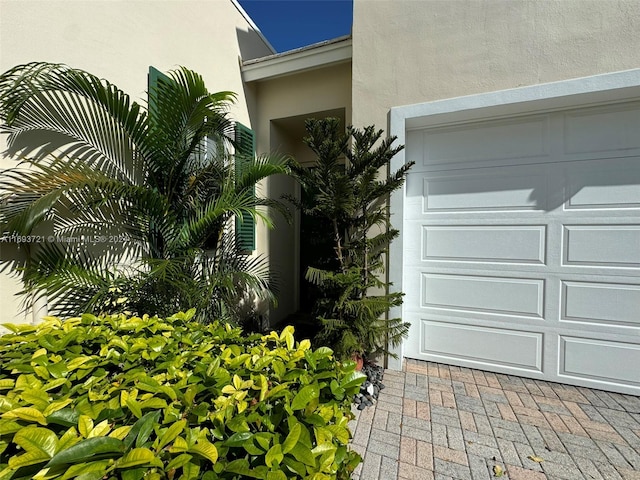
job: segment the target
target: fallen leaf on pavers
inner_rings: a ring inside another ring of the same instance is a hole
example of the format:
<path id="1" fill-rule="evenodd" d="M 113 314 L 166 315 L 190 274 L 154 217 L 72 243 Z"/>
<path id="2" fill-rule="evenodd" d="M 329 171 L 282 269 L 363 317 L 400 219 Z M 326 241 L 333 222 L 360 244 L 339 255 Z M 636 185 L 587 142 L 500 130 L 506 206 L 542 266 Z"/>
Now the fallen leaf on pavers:
<path id="1" fill-rule="evenodd" d="M 544 459 L 540 457 L 532 455 L 529 455 L 528 458 L 529 459 L 535 462 L 540 463 L 544 461 Z"/>
<path id="2" fill-rule="evenodd" d="M 493 468 L 493 472 L 495 477 L 502 477 L 504 473 L 504 471 L 502 467 L 498 465 L 495 465 Z"/>

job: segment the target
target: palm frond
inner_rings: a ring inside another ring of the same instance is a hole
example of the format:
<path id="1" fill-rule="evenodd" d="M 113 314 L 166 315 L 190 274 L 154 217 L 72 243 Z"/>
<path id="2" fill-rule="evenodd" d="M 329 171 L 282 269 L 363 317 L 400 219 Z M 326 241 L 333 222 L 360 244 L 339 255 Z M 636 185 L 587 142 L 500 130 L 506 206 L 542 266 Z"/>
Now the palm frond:
<path id="1" fill-rule="evenodd" d="M 0 76 L 0 132 L 8 134 L 8 155 L 23 161 L 17 168 L 0 172 L 0 225 L 5 232 L 25 234 L 44 227 L 56 235 L 63 233 L 81 238 L 103 238 L 107 232 L 126 235 L 122 245 L 45 245 L 33 249 L 23 273 L 26 293 L 44 292 L 50 300 L 52 311 L 75 314 L 85 309 L 140 309 L 139 313 L 173 313 L 172 309 L 200 308 L 203 320 L 208 315 L 240 315 L 235 304 L 245 294 L 259 301 L 274 302 L 274 278 L 264 258 L 242 255 L 227 226 L 234 215 L 249 216 L 273 225 L 264 208 L 281 208 L 277 201 L 254 197 L 253 187 L 269 175 L 288 173 L 288 159 L 269 155 L 256 159 L 237 179 L 228 150 L 234 145 L 234 123 L 228 118 L 228 106 L 236 98 L 232 92 L 209 93 L 200 74 L 181 67 L 150 89 L 148 109 L 137 103 L 112 84 L 86 72 L 59 64 L 33 63 L 18 66 Z M 215 247 L 213 251 L 203 251 L 202 246 Z"/>
<path id="2" fill-rule="evenodd" d="M 133 180 L 137 173 L 134 147 L 146 133 L 147 127 L 146 113 L 123 92 L 113 85 L 86 72 L 59 64 L 41 63 L 31 63 L 15 67 L 0 76 L 0 118 L 4 120 L 0 130 L 7 134 L 8 154 L 15 157 L 26 157 L 41 160 L 55 153 L 59 156 L 80 160 L 112 177 Z"/>

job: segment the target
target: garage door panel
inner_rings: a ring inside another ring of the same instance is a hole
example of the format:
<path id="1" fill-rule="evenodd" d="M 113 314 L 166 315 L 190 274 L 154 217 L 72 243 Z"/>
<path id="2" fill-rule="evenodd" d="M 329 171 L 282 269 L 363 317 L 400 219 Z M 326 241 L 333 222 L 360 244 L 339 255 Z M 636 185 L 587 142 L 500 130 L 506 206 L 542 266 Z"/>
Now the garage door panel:
<path id="1" fill-rule="evenodd" d="M 560 355 L 559 376 L 567 376 L 578 377 L 600 383 L 604 386 L 612 387 L 616 384 L 640 386 L 640 345 L 632 343 L 609 341 L 592 338 L 560 336 Z"/>
<path id="2" fill-rule="evenodd" d="M 454 226 L 436 225 L 422 225 L 422 261 L 446 261 L 503 264 L 501 263 L 543 265 L 545 261 L 545 255 L 546 225 L 459 225 Z"/>
<path id="3" fill-rule="evenodd" d="M 540 279 L 512 278 L 485 276 L 472 276 L 423 273 L 421 277 L 421 306 L 450 310 L 465 310 L 471 312 L 476 312 L 537 318 L 543 318 L 544 294 L 544 281 Z"/>
<path id="4" fill-rule="evenodd" d="M 565 210 L 623 209 L 640 208 L 640 157 L 619 159 L 608 159 L 604 161 L 582 162 L 564 167 L 565 185 Z"/>
<path id="5" fill-rule="evenodd" d="M 454 359 L 475 362 L 479 367 L 498 366 L 506 368 L 515 368 L 538 372 L 542 371 L 542 359 L 543 337 L 541 333 L 520 331 L 502 328 L 494 328 L 442 321 L 431 320 L 427 318 L 420 319 L 422 342 L 421 347 L 421 354 L 450 360 Z"/>
<path id="6" fill-rule="evenodd" d="M 564 113 L 564 154 L 586 153 L 612 154 L 640 148 L 640 137 L 638 133 L 638 125 L 640 125 L 640 104 L 635 103 L 622 107 L 618 106 L 600 107 Z"/>
<path id="7" fill-rule="evenodd" d="M 525 119 L 504 121 L 500 120 L 496 121 L 470 124 L 465 127 L 447 127 L 431 130 L 426 133 L 424 139 L 425 148 L 423 156 L 424 166 L 474 161 L 531 158 L 542 158 L 549 155 L 548 139 L 549 135 L 549 117 L 545 115 L 534 117 L 529 117 Z"/>
<path id="8" fill-rule="evenodd" d="M 640 329 L 640 285 L 636 284 L 588 282 L 562 281 L 561 315 L 560 322 L 581 323 L 611 327 L 624 327 L 636 329 Z M 615 304 L 615 308 L 610 307 Z"/>
<path id="9" fill-rule="evenodd" d="M 596 266 L 614 268 L 640 268 L 640 225 L 565 225 L 563 235 L 563 265 L 572 266 Z"/>
<path id="10" fill-rule="evenodd" d="M 501 211 L 510 210 L 545 210 L 547 206 L 547 179 L 545 171 L 541 172 L 540 168 L 522 167 L 503 167 L 499 168 L 476 169 L 472 171 L 468 170 L 463 174 L 439 175 L 425 176 L 422 194 L 424 199 L 422 213 L 443 212 Z"/>

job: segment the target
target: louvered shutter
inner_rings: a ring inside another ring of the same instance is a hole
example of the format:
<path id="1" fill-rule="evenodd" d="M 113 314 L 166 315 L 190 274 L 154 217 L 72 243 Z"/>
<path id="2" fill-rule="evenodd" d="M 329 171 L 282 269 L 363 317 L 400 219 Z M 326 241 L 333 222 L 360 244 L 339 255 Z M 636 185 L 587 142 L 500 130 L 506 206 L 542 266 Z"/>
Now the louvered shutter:
<path id="1" fill-rule="evenodd" d="M 245 167 L 253 161 L 255 154 L 255 135 L 253 131 L 240 123 L 236 123 L 235 128 L 235 133 L 236 151 L 235 160 L 236 176 L 241 175 Z M 255 223 L 254 218 L 247 214 L 236 217 L 235 227 L 237 241 L 242 250 L 247 251 L 251 251 L 255 250 Z M 255 197 L 255 186 L 253 186 L 253 194 Z"/>
<path id="2" fill-rule="evenodd" d="M 151 120 L 155 121 L 158 117 L 157 94 L 159 80 L 168 84 L 173 81 L 172 79 L 152 66 L 150 66 L 148 76 L 148 111 Z"/>

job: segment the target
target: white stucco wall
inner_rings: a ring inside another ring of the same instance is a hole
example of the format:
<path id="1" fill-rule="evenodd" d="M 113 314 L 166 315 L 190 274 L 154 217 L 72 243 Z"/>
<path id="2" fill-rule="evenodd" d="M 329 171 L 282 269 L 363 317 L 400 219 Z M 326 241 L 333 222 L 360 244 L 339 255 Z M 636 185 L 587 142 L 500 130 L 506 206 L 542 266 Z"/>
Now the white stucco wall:
<path id="1" fill-rule="evenodd" d="M 81 0 L 0 0 L 0 72 L 19 64 L 34 61 L 60 62 L 89 71 L 114 83 L 137 100 L 146 100 L 147 74 L 150 64 L 163 72 L 183 65 L 200 73 L 211 91 L 230 90 L 238 93 L 238 100 L 231 110 L 231 117 L 251 127 L 255 112 L 255 99 L 250 90 L 244 91 L 240 70 L 240 61 L 267 55 L 273 52 L 232 0 Z M 18 300 L 14 295 L 20 288 L 19 282 L 0 272 L 0 322 L 33 321 L 32 316 L 18 313 Z M 14 255 L 12 247 L 0 245 L 0 255 Z M 12 166 L 14 162 L 0 158 L 0 168 Z M 4 139 L 0 138 L 0 150 L 5 149 Z"/>
<path id="2" fill-rule="evenodd" d="M 353 49 L 353 124 L 360 126 L 374 123 L 381 128 L 387 128 L 387 115 L 391 107 L 556 81 L 640 67 L 640 3 L 636 0 L 395 0 L 354 0 Z"/>

